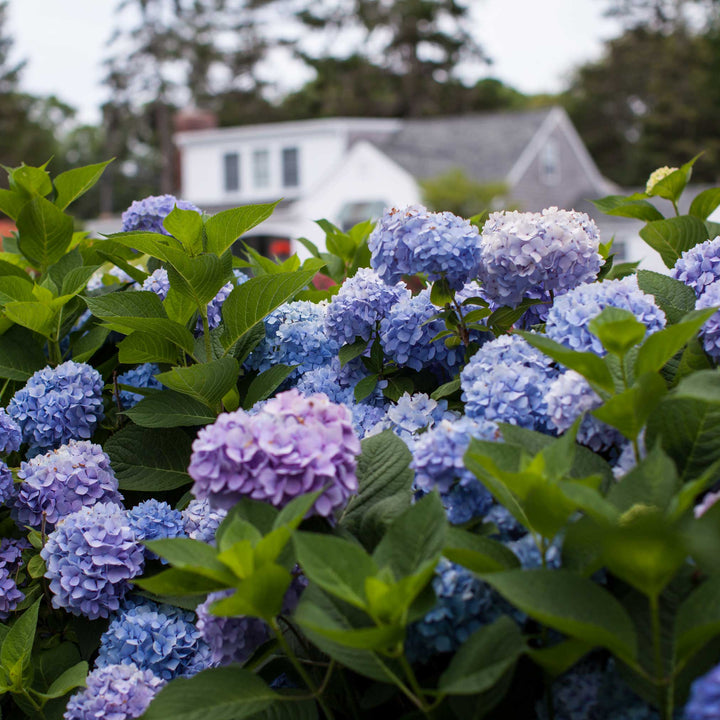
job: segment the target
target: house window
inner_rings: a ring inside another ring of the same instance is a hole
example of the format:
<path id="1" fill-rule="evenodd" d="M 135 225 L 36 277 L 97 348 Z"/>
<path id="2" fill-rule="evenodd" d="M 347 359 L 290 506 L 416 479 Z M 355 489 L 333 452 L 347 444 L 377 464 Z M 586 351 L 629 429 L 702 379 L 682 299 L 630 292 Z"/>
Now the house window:
<path id="1" fill-rule="evenodd" d="M 269 186 L 270 182 L 270 173 L 269 154 L 268 150 L 263 149 L 253 151 L 253 179 L 255 188 L 264 188 Z"/>
<path id="2" fill-rule="evenodd" d="M 282 149 L 282 174 L 284 187 L 297 187 L 299 184 L 299 152 L 297 147 L 291 147 Z"/>
<path id="3" fill-rule="evenodd" d="M 540 181 L 547 185 L 554 185 L 559 183 L 561 174 L 559 152 L 557 143 L 554 139 L 549 139 L 542 148 L 540 155 Z"/>
<path id="4" fill-rule="evenodd" d="M 224 156 L 224 187 L 226 192 L 238 191 L 240 188 L 240 158 L 238 153 L 226 153 Z"/>
<path id="5" fill-rule="evenodd" d="M 379 200 L 370 200 L 366 201 L 352 202 L 343 205 L 338 215 L 338 223 L 341 229 L 346 232 L 359 223 L 370 220 L 374 221 L 378 219 L 389 205 L 387 202 Z"/>

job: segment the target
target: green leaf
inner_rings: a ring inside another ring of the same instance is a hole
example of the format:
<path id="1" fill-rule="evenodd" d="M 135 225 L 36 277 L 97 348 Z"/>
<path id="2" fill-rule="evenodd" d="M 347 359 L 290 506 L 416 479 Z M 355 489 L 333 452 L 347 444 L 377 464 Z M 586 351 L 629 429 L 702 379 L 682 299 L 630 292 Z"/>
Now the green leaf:
<path id="1" fill-rule="evenodd" d="M 599 645 L 608 649 L 620 657 L 631 659 L 636 656 L 637 648 L 636 634 L 631 619 L 620 603 L 606 590 L 593 582 L 570 571 L 558 570 L 535 569 L 531 570 L 512 570 L 484 575 L 483 579 L 515 606 L 537 620 L 570 636 L 587 642 L 593 646 Z"/>
<path id="2" fill-rule="evenodd" d="M 531 659 L 552 677 L 557 677 L 565 673 L 583 657 L 592 650 L 592 646 L 586 642 L 571 638 L 552 646 L 536 649 L 528 649 L 527 653 Z"/>
<path id="3" fill-rule="evenodd" d="M 30 659 L 35 637 L 40 599 L 37 599 L 14 623 L 7 634 L 0 649 L 0 664 L 8 673 L 19 664 L 23 669 L 23 676 L 30 663 Z"/>
<path id="4" fill-rule="evenodd" d="M 183 537 L 177 537 L 146 541 L 145 545 L 153 552 L 169 561 L 175 569 L 191 571 L 209 578 L 232 585 L 235 580 L 234 576 L 218 558 L 217 548 L 203 542 Z"/>
<path id="5" fill-rule="evenodd" d="M 237 381 L 239 370 L 239 366 L 236 360 L 230 357 L 225 357 L 206 363 L 198 364 L 187 367 L 175 367 L 168 371 L 155 376 L 157 380 L 170 389 L 187 395 L 206 404 L 211 408 L 215 408 L 230 389 L 234 387 Z"/>
<path id="6" fill-rule="evenodd" d="M 634 314 L 624 309 L 613 307 L 607 307 L 588 323 L 588 330 L 599 338 L 604 348 L 615 355 L 622 357 L 634 346 L 642 341 L 647 331 L 646 326 L 637 319 Z"/>
<path id="7" fill-rule="evenodd" d="M 692 167 L 700 155 L 697 156 L 654 184 L 648 192 L 649 196 L 658 196 L 672 201 L 676 203 L 682 194 L 692 174 Z"/>
<path id="8" fill-rule="evenodd" d="M 430 299 L 433 304 L 439 307 L 443 307 L 452 303 L 455 295 L 446 278 L 443 277 L 432 284 Z"/>
<path id="9" fill-rule="evenodd" d="M 97 183 L 107 165 L 113 160 L 109 160 L 105 162 L 72 169 L 62 173 L 55 178 L 54 183 L 57 194 L 54 203 L 61 210 L 66 209 L 72 202 L 85 193 Z"/>
<path id="10" fill-rule="evenodd" d="M 656 272 L 645 270 L 639 270 L 637 274 L 638 285 L 641 290 L 654 296 L 659 307 L 664 311 L 669 323 L 676 323 L 695 308 L 696 297 L 692 288 L 678 280 Z"/>
<path id="11" fill-rule="evenodd" d="M 228 349 L 233 346 L 260 321 L 272 311 L 291 298 L 300 290 L 308 284 L 319 268 L 323 266 L 322 261 L 316 261 L 308 270 L 252 278 L 233 290 L 223 304 L 222 314 L 225 331 L 222 339 L 224 347 Z"/>
<path id="12" fill-rule="evenodd" d="M 708 579 L 688 596 L 679 608 L 675 621 L 675 662 L 680 663 L 689 658 L 714 637 L 720 634 L 720 606 L 717 601 L 720 594 L 720 576 L 713 576 Z"/>
<path id="13" fill-rule="evenodd" d="M 525 644 L 517 625 L 508 616 L 502 616 L 497 621 L 474 632 L 463 644 L 453 657 L 448 667 L 439 679 L 438 688 L 441 692 L 453 695 L 472 695 L 486 691 L 495 685 L 509 669 L 513 667 L 525 649 Z"/>
<path id="14" fill-rule="evenodd" d="M 327 592 L 361 609 L 365 608 L 367 603 L 365 595 L 365 578 L 378 574 L 378 567 L 371 557 L 359 546 L 337 537 L 301 532 L 292 535 L 299 563 L 307 577 Z"/>
<path id="15" fill-rule="evenodd" d="M 340 361 L 341 367 L 344 367 L 347 363 L 363 354 L 367 348 L 368 344 L 367 340 L 360 338 L 351 344 L 345 345 L 340 348 L 338 356 Z"/>
<path id="16" fill-rule="evenodd" d="M 68 248 L 71 242 L 73 234 L 73 223 L 72 218 L 66 215 L 45 198 L 37 197 L 26 203 L 19 215 L 17 221 L 19 236 L 19 249 L 32 264 L 39 268 L 47 268 L 59 260 Z"/>
<path id="17" fill-rule="evenodd" d="M 6 304 L 4 308 L 4 312 L 7 318 L 20 325 L 42 335 L 47 338 L 55 338 L 57 331 L 57 326 L 59 310 L 55 310 L 37 301 L 31 301 L 29 302 L 11 302 Z"/>
<path id="18" fill-rule="evenodd" d="M 645 242 L 658 252 L 667 267 L 672 268 L 684 252 L 708 239 L 708 232 L 703 222 L 695 216 L 680 216 L 663 220 L 659 220 L 648 223 L 639 233 Z"/>
<path id="19" fill-rule="evenodd" d="M 83 291 L 86 287 L 87 283 L 90 278 L 100 266 L 94 265 L 92 266 L 84 266 L 72 269 L 64 276 L 61 289 L 61 295 L 75 295 Z"/>
<path id="20" fill-rule="evenodd" d="M 440 555 L 444 549 L 447 523 L 444 509 L 437 493 L 430 493 L 404 511 L 391 525 L 373 553 L 373 558 L 379 567 L 390 567 L 397 579 L 414 574 L 430 560 Z M 408 546 L 408 538 L 414 538 L 413 542 Z"/>
<path id="21" fill-rule="evenodd" d="M 495 333 L 506 333 L 525 313 L 529 308 L 540 303 L 541 301 L 526 298 L 516 307 L 501 307 L 493 311 L 489 316 L 487 320 L 487 326 L 491 328 Z"/>
<path id="22" fill-rule="evenodd" d="M 225 616 L 245 615 L 262 618 L 269 623 L 282 611 L 283 600 L 292 580 L 292 576 L 287 569 L 277 564 L 272 563 L 263 565 L 252 572 L 248 578 L 236 584 L 234 593 L 228 597 L 220 600 L 213 604 L 211 610 L 213 614 Z M 229 558 L 225 561 L 229 567 L 233 565 L 231 556 L 233 547 L 223 553 Z M 235 567 L 235 571 L 240 577 L 240 571 L 244 571 L 246 567 Z"/>
<path id="23" fill-rule="evenodd" d="M 699 193 L 692 201 L 688 213 L 703 220 L 706 220 L 720 204 L 720 188 L 710 188 Z"/>
<path id="24" fill-rule="evenodd" d="M 480 536 L 455 527 L 450 527 L 447 532 L 447 537 L 443 554 L 447 559 L 479 574 L 517 568 L 520 564 L 516 556 L 511 550 L 501 543 L 486 537 Z"/>
<path id="25" fill-rule="evenodd" d="M 142 716 L 142 720 L 241 720 L 268 709 L 280 696 L 272 690 L 254 673 L 236 666 L 230 666 L 202 671 L 190 679 L 180 678 L 166 685 L 155 698 Z"/>
<path id="26" fill-rule="evenodd" d="M 185 394 L 168 390 L 156 393 L 143 399 L 132 408 L 123 412 L 136 424 L 141 427 L 156 428 L 204 426 L 215 421 L 216 415 L 206 404 Z"/>
<path id="27" fill-rule="evenodd" d="M 373 373 L 373 374 L 367 376 L 358 381 L 354 389 L 354 397 L 356 402 L 359 403 L 373 393 L 378 383 L 378 375 Z"/>
<path id="28" fill-rule="evenodd" d="M 151 429 L 130 425 L 111 436 L 104 445 L 104 450 L 109 456 L 121 489 L 154 492 L 161 492 L 175 489 L 191 483 L 191 479 L 187 473 L 191 452 L 191 438 L 180 429 Z"/>
<path id="29" fill-rule="evenodd" d="M 166 217 L 163 221 L 163 225 L 168 232 L 180 241 L 187 251 L 194 255 L 203 251 L 203 222 L 201 214 L 193 210 L 185 210 L 180 208 L 176 205 Z"/>
<path id="30" fill-rule="evenodd" d="M 274 203 L 251 205 L 220 212 L 209 218 L 204 225 L 207 237 L 207 251 L 220 256 L 227 250 L 243 235 L 249 230 L 261 223 L 271 215 L 279 201 Z"/>
<path id="31" fill-rule="evenodd" d="M 42 167 L 35 167 L 22 165 L 9 171 L 9 183 L 10 189 L 30 196 L 47 196 L 52 190 L 52 185 L 49 174 L 45 169 L 47 162 Z"/>
<path id="32" fill-rule="evenodd" d="M 596 208 L 605 214 L 633 218 L 648 221 L 663 220 L 663 215 L 651 203 L 646 200 L 630 200 L 623 196 L 617 195 L 612 195 L 601 199 L 592 201 Z"/>
<path id="33" fill-rule="evenodd" d="M 243 402 L 244 409 L 251 409 L 256 403 L 266 399 L 271 396 L 294 371 L 295 366 L 289 366 L 282 364 L 278 364 L 259 374 L 250 384 Z"/>
<path id="34" fill-rule="evenodd" d="M 0 212 L 2 212 L 15 221 L 16 221 L 23 207 L 28 200 L 28 198 L 19 193 L 4 189 L 0 189 Z"/>
<path id="35" fill-rule="evenodd" d="M 151 333 L 136 331 L 123 339 L 118 345 L 118 362 L 125 364 L 148 363 L 175 364 L 178 359 L 178 350 L 176 344 L 164 338 Z"/>
<path id="36" fill-rule="evenodd" d="M 108 235 L 106 239 L 110 241 L 151 256 L 163 261 L 167 260 L 166 251 L 171 245 L 180 250 L 179 242 L 174 239 L 158 233 L 142 231 L 133 231 L 129 232 L 121 232 Z"/>
<path id="37" fill-rule="evenodd" d="M 230 257 L 221 258 L 212 254 L 205 254 L 194 257 L 188 257 L 184 251 L 173 248 L 167 248 L 165 252 L 170 285 L 175 291 L 183 294 L 192 299 L 197 308 L 203 308 L 214 298 L 219 290 L 232 278 Z"/>
<path id="38" fill-rule="evenodd" d="M 68 669 L 59 676 L 41 696 L 47 699 L 59 698 L 65 695 L 75 688 L 84 686 L 89 667 L 87 662 L 81 661 Z"/>
<path id="39" fill-rule="evenodd" d="M 454 394 L 461 389 L 460 379 L 456 377 L 456 379 L 441 385 L 431 393 L 431 398 L 435 400 L 439 400 Z"/>
<path id="40" fill-rule="evenodd" d="M 158 596 L 182 597 L 205 596 L 209 593 L 227 588 L 227 583 L 199 575 L 194 572 L 176 569 L 172 568 L 161 572 L 151 577 L 136 578 L 132 582 L 141 588 Z"/>
<path id="41" fill-rule="evenodd" d="M 0 378 L 14 380 L 23 382 L 29 379 L 33 373 L 47 365 L 47 360 L 34 335 L 23 327 L 16 326 L 11 328 L 0 337 Z"/>

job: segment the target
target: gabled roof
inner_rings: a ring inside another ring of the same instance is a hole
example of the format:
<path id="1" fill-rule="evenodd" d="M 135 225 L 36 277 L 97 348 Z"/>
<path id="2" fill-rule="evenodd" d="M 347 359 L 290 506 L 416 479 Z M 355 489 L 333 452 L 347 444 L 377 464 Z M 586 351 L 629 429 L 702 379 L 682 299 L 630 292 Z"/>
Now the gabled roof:
<path id="1" fill-rule="evenodd" d="M 403 120 L 400 129 L 385 140 L 375 143 L 379 148 L 412 175 L 420 179 L 435 177 L 453 168 L 462 167 L 474 179 L 482 181 L 501 181 L 505 179 L 526 148 L 555 108 L 550 107 L 526 112 L 501 112 L 421 119 Z"/>

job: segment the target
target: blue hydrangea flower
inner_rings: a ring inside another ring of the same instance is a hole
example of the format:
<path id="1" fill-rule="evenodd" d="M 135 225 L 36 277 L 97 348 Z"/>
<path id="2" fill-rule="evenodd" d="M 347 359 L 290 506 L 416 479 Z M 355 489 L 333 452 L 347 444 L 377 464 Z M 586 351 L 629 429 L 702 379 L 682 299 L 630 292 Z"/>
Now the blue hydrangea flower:
<path id="1" fill-rule="evenodd" d="M 415 472 L 415 487 L 423 493 L 438 489 L 450 522 L 454 524 L 462 524 L 476 517 L 483 517 L 493 504 L 492 496 L 471 472 L 465 468 L 463 458 L 472 437 L 485 440 L 494 440 L 497 436 L 497 428 L 494 423 L 463 418 L 454 422 L 444 420 L 418 437 L 412 448 L 413 456 L 410 466 Z"/>
<path id="2" fill-rule="evenodd" d="M 169 194 L 158 196 L 150 196 L 138 201 L 134 201 L 122 215 L 122 231 L 146 231 L 170 235 L 163 225 L 164 220 L 176 206 L 180 209 L 194 211 L 202 215 L 201 210 L 193 204 L 187 201 L 177 199 Z"/>
<path id="3" fill-rule="evenodd" d="M 0 566 L 0 620 L 6 620 L 10 614 L 25 597 L 24 593 L 19 590 L 14 579 L 14 575 L 8 567 Z"/>
<path id="4" fill-rule="evenodd" d="M 559 295 L 581 284 L 593 281 L 600 270 L 602 259 L 599 253 L 599 234 L 595 224 L 586 214 L 550 207 L 540 213 L 504 212 L 492 213 L 483 227 L 481 243 L 482 258 L 480 266 L 480 275 L 486 295 L 498 306 L 518 306 L 525 297 L 549 301 L 553 295 Z"/>
<path id="5" fill-rule="evenodd" d="M 244 616 L 224 617 L 214 615 L 209 611 L 212 604 L 230 595 L 233 590 L 227 590 L 209 594 L 205 602 L 197 606 L 197 628 L 205 642 L 209 645 L 211 652 L 211 661 L 214 666 L 223 666 L 235 663 L 244 663 L 258 647 L 270 638 L 267 624 L 262 619 Z"/>
<path id="6" fill-rule="evenodd" d="M 211 330 L 217 328 L 220 324 L 222 320 L 222 308 L 225 301 L 235 287 L 241 285 L 249 279 L 247 275 L 236 269 L 233 273 L 235 277 L 235 281 L 226 283 L 218 292 L 214 298 L 208 304 L 207 310 L 208 316 L 208 325 Z M 196 326 L 196 334 L 200 334 L 203 332 L 202 321 L 199 317 Z"/>
<path id="7" fill-rule="evenodd" d="M 14 421 L 12 417 L 8 415 L 4 408 L 0 408 L 0 453 L 9 453 L 18 451 L 22 442 L 22 435 L 20 426 Z"/>
<path id="8" fill-rule="evenodd" d="M 522 537 L 516 540 L 506 543 L 507 547 L 515 553 L 520 561 L 522 568 L 528 570 L 542 567 L 542 556 L 537 544 L 532 534 L 528 532 Z M 548 549 L 546 556 L 546 567 L 554 569 L 561 567 L 561 542 L 555 539 Z"/>
<path id="9" fill-rule="evenodd" d="M 546 394 L 550 383 L 556 375 L 549 358 L 531 346 L 522 338 L 516 335 L 500 337 L 486 344 L 473 356 L 460 375 L 466 414 L 473 418 L 497 422 L 503 422 L 541 431 L 546 430 L 547 414 Z"/>
<path id="10" fill-rule="evenodd" d="M 85 507 L 62 520 L 50 535 L 40 553 L 46 564 L 45 576 L 50 582 L 53 608 L 63 608 L 76 615 L 84 615 L 90 619 L 105 617 L 117 610 L 128 589 L 130 580 L 142 573 L 145 555 L 130 526 L 124 509 L 114 503 L 99 503 L 89 507 Z"/>
<path id="11" fill-rule="evenodd" d="M 720 280 L 720 236 L 696 245 L 683 253 L 671 272 L 671 276 L 693 288 L 697 296 L 701 296 L 707 286 Z"/>
<path id="12" fill-rule="evenodd" d="M 13 504 L 16 492 L 16 489 L 12 473 L 9 468 L 4 462 L 0 461 L 0 505 L 4 504 L 10 506 Z"/>
<path id="13" fill-rule="evenodd" d="M 0 568 L 6 568 L 13 573 L 19 568 L 22 563 L 22 552 L 31 547 L 28 541 L 24 538 L 19 539 L 3 538 L 0 542 Z"/>
<path id="14" fill-rule="evenodd" d="M 118 491 L 118 482 L 110 465 L 110 459 L 103 451 L 101 446 L 88 441 L 71 441 L 66 445 L 42 455 L 37 455 L 28 462 L 22 462 L 18 475 L 22 482 L 18 486 L 14 504 L 13 513 L 19 525 L 40 529 L 44 518 L 46 528 L 50 530 L 63 518 L 85 506 L 90 506 L 99 502 L 122 504 L 122 497 Z"/>
<path id="15" fill-rule="evenodd" d="M 623 446 L 618 458 L 613 467 L 613 474 L 616 480 L 620 480 L 625 475 L 633 469 L 637 465 L 637 461 L 634 448 L 632 443 L 628 442 Z M 640 445 L 641 454 L 644 458 L 644 448 L 642 444 Z"/>
<path id="16" fill-rule="evenodd" d="M 390 307 L 404 297 L 409 297 L 410 291 L 401 283 L 389 286 L 370 268 L 360 268 L 355 275 L 345 281 L 328 306 L 325 324 L 327 336 L 340 345 L 351 344 L 359 337 L 368 341 L 374 333 L 377 325 L 387 313 Z"/>
<path id="17" fill-rule="evenodd" d="M 550 385 L 546 396 L 549 428 L 561 434 L 568 430 L 580 415 L 587 413 L 581 422 L 576 440 L 596 452 L 623 445 L 624 441 L 622 434 L 614 428 L 590 415 L 590 411 L 602 405 L 602 400 L 583 377 L 574 371 L 569 370 L 555 378 Z"/>
<path id="18" fill-rule="evenodd" d="M 165 299 L 170 288 L 168 273 L 165 268 L 159 268 L 148 276 L 143 283 L 142 288 L 143 291 L 150 291 L 156 294 L 161 300 Z"/>
<path id="19" fill-rule="evenodd" d="M 692 683 L 689 699 L 685 707 L 685 720 L 713 720 L 720 717 L 720 664 L 709 672 Z"/>
<path id="20" fill-rule="evenodd" d="M 664 328 L 666 323 L 665 315 L 655 302 L 654 297 L 643 292 L 639 289 L 636 276 L 629 276 L 618 280 L 605 280 L 601 282 L 582 285 L 556 298 L 548 313 L 546 327 L 548 337 L 576 351 L 590 351 L 602 356 L 606 352 L 598 338 L 590 332 L 587 326 L 606 307 L 614 307 L 632 312 L 638 320 L 646 326 L 648 335 Z"/>
<path id="21" fill-rule="evenodd" d="M 447 410 L 447 401 L 443 400 L 437 401 L 422 393 L 411 394 L 405 393 L 398 399 L 397 404 L 388 404 L 384 418 L 372 428 L 368 434 L 374 435 L 387 429 L 391 430 L 401 438 L 411 447 L 416 433 L 421 430 L 431 428 L 443 420 L 456 420 L 460 417 L 458 413 Z"/>
<path id="22" fill-rule="evenodd" d="M 95 669 L 87 676 L 85 688 L 71 697 L 64 715 L 64 720 L 97 720 L 101 718 L 108 720 L 123 720 L 141 717 L 156 694 L 166 682 L 148 670 L 141 670 L 131 665 L 111 665 Z"/>
<path id="23" fill-rule="evenodd" d="M 337 356 L 340 347 L 337 341 L 329 337 L 325 327 L 325 321 L 328 307 L 326 303 L 314 303 L 306 301 L 298 301 L 282 305 L 265 318 L 265 339 L 253 352 L 247 362 L 248 366 L 262 372 L 277 364 L 294 365 L 298 366 L 289 377 L 296 378 L 303 374 L 327 365 Z"/>
<path id="24" fill-rule="evenodd" d="M 181 512 L 172 508 L 168 503 L 159 501 L 155 499 L 150 499 L 140 503 L 128 511 L 128 521 L 138 541 L 144 541 L 166 538 L 185 537 L 185 531 L 183 517 Z M 146 557 L 153 559 L 157 558 L 156 554 L 145 548 Z"/>
<path id="25" fill-rule="evenodd" d="M 504 506 L 498 504 L 494 504 L 487 513 L 484 518 L 484 523 L 491 523 L 495 525 L 498 533 L 494 533 L 500 541 L 505 543 L 520 539 L 526 535 L 527 531 Z"/>
<path id="26" fill-rule="evenodd" d="M 382 216 L 368 239 L 368 246 L 371 252 L 371 265 L 382 279 L 389 283 L 396 283 L 405 275 L 426 274 L 431 282 L 445 277 L 452 288 L 458 290 L 467 282 L 477 277 L 480 264 L 480 239 L 478 230 L 470 222 L 448 212 L 432 213 L 419 204 L 401 209 L 391 209 Z"/>
<path id="27" fill-rule="evenodd" d="M 128 385 L 137 388 L 141 388 L 162 389 L 162 385 L 154 376 L 161 372 L 159 366 L 153 363 L 145 363 L 137 366 L 118 376 L 116 381 L 120 384 Z M 126 390 L 120 390 L 119 397 L 122 405 L 124 409 L 130 409 L 143 399 L 143 395 Z"/>
<path id="28" fill-rule="evenodd" d="M 148 670 L 165 681 L 180 677 L 190 677 L 211 665 L 211 651 L 195 624 L 194 613 L 165 604 L 159 604 L 146 599 L 137 598 L 126 603 L 112 619 L 107 630 L 102 636 L 96 667 L 133 664 L 142 670 Z"/>
<path id="29" fill-rule="evenodd" d="M 558 678 L 554 680 L 551 687 L 554 713 L 555 720 L 593 720 L 604 716 L 598 715 L 598 707 L 604 683 L 605 670 L 601 661 L 592 657 L 584 659 Z M 537 706 L 538 720 L 549 720 L 544 700 L 538 701 Z"/>
<path id="30" fill-rule="evenodd" d="M 34 373 L 23 388 L 14 395 L 7 408 L 9 414 L 20 427 L 24 441 L 30 445 L 29 456 L 55 448 L 73 439 L 89 439 L 104 415 L 102 399 L 103 381 L 100 373 L 87 364 L 67 361 L 53 369 L 48 366 Z"/>
<path id="31" fill-rule="evenodd" d="M 208 499 L 193 499 L 182 513 L 184 532 L 192 539 L 215 545 L 215 536 L 218 528 L 226 516 L 227 510 L 211 508 Z"/>
<path id="32" fill-rule="evenodd" d="M 116 279 L 118 283 L 133 283 L 133 289 L 140 289 L 140 285 L 133 280 L 124 270 L 116 266 L 98 270 L 91 276 L 86 285 L 86 289 L 89 293 L 95 291 L 105 286 L 105 277 L 106 275 Z M 89 311 L 86 311 L 76 324 L 75 329 L 82 325 L 90 316 Z M 116 281 L 111 279 L 108 284 L 112 284 Z"/>
<path id="33" fill-rule="evenodd" d="M 708 319 L 704 324 L 700 332 L 700 335 L 704 348 L 708 355 L 716 361 L 720 361 L 720 309 Z M 720 306 L 720 281 L 705 285 L 696 303 L 696 309 L 703 309 Z"/>

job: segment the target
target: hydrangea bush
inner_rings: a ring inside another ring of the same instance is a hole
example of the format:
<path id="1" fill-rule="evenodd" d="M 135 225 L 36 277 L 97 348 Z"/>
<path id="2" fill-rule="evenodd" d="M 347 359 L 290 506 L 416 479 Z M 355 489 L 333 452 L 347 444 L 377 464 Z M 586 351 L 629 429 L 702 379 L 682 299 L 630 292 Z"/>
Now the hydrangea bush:
<path id="1" fill-rule="evenodd" d="M 135 202 L 123 216 L 123 231 L 101 241 L 75 234 L 68 205 L 100 177 L 105 163 L 51 177 L 45 168 L 15 168 L 0 206 L 18 225 L 0 253 L 0 380 L 0 716 L 14 718 L 189 720 L 251 718 L 568 718 L 720 718 L 720 486 L 720 238 L 707 217 L 720 203 L 720 189 L 705 190 L 682 215 L 676 210 L 693 162 L 653 173 L 644 193 L 597 200 L 599 210 L 642 220 L 640 234 L 668 265 L 667 275 L 618 264 L 587 214 L 552 207 L 539 213 L 497 212 L 468 220 L 416 206 L 388 210 L 379 221 L 342 231 L 324 220 L 325 250 L 303 240 L 310 257 L 276 262 L 247 249 L 243 260 L 232 253 L 239 236 L 271 215 L 273 203 L 208 214 L 170 195 Z M 322 291 L 311 284 L 318 271 L 324 276 Z"/>

